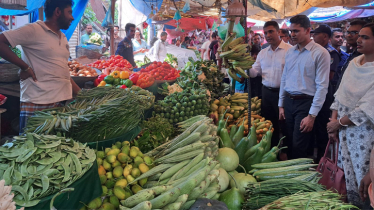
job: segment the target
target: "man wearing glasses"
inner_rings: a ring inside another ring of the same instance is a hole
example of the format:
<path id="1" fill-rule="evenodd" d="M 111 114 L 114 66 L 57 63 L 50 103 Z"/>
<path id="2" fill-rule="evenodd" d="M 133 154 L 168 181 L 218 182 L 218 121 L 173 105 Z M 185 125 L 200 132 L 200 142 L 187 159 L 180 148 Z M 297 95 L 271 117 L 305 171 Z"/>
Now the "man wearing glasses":
<path id="1" fill-rule="evenodd" d="M 348 44 L 352 47 L 352 52 L 342 68 L 339 76 L 339 80 L 336 87 L 336 91 L 338 89 L 343 76 L 345 71 L 347 68 L 350 61 L 362 54 L 357 51 L 357 42 L 359 35 L 358 35 L 360 30 L 361 30 L 366 23 L 366 22 L 361 20 L 357 20 L 350 23 L 350 26 L 345 34 L 346 39 Z"/>

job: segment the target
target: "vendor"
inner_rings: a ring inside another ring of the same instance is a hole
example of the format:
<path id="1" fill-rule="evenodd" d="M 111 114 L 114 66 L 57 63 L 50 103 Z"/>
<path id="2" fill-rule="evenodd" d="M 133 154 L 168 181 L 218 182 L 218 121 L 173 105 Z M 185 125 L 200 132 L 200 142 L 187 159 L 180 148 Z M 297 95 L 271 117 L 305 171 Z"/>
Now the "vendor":
<path id="1" fill-rule="evenodd" d="M 134 59 L 137 60 L 143 61 L 145 53 L 149 51 L 147 45 L 146 41 L 144 40 L 142 35 L 139 29 L 137 29 L 135 33 L 135 37 L 132 41 L 133 45 L 133 49 Z"/>
<path id="2" fill-rule="evenodd" d="M 113 32 L 114 42 L 114 53 L 117 49 L 119 44 L 122 40 L 123 38 L 119 36 L 119 26 L 114 26 Z M 110 27 L 107 31 L 107 35 L 105 39 L 105 47 L 103 48 L 103 52 L 105 52 L 108 48 L 109 50 L 110 44 L 110 29 L 111 31 Z"/>
<path id="3" fill-rule="evenodd" d="M 81 36 L 81 45 L 86 45 L 90 38 L 90 36 L 92 33 L 93 29 L 91 24 L 87 24 L 85 28 L 86 32 L 87 33 Z"/>
<path id="4" fill-rule="evenodd" d="M 20 67 L 20 133 L 23 133 L 23 129 L 26 125 L 26 121 L 28 117 L 33 115 L 33 112 L 64 105 L 65 101 L 71 98 L 81 90 L 70 77 L 68 64 L 69 52 L 69 45 L 66 37 L 60 30 L 67 30 L 74 19 L 72 15 L 72 10 L 73 0 L 63 0 L 59 1 L 47 0 L 44 5 L 44 9 L 46 20 L 28 24 L 17 29 L 4 32 L 0 35 L 0 56 L 12 63 Z M 21 44 L 25 55 L 25 60 L 20 59 L 8 46 L 14 47 Z"/>
<path id="5" fill-rule="evenodd" d="M 135 25 L 131 23 L 127 23 L 125 27 L 126 35 L 126 36 L 119 44 L 117 50 L 115 54 L 117 55 L 121 55 L 123 58 L 130 62 L 133 67 L 137 66 L 136 65 L 134 59 L 133 46 L 132 39 L 134 38 L 135 34 Z"/>

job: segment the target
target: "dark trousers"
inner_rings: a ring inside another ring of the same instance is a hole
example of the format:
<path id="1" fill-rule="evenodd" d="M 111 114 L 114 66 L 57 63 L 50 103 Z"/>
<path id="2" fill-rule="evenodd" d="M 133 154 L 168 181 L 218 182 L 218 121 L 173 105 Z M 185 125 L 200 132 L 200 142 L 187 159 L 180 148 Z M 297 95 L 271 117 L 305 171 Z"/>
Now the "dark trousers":
<path id="1" fill-rule="evenodd" d="M 331 116 L 331 112 L 330 108 L 332 104 L 334 99 L 333 94 L 334 92 L 333 87 L 330 83 L 324 104 L 317 116 L 315 120 L 314 128 L 316 143 L 318 150 L 316 162 L 319 163 L 319 161 L 324 154 L 329 138 L 328 139 L 327 124 Z"/>
<path id="2" fill-rule="evenodd" d="M 251 97 L 257 97 L 261 99 L 262 99 L 262 77 L 260 76 L 258 76 L 254 78 L 250 78 L 251 88 Z"/>
<path id="3" fill-rule="evenodd" d="M 272 122 L 274 130 L 272 137 L 271 144 L 272 147 L 278 145 L 279 139 L 279 130 L 280 132 L 279 123 L 279 109 L 278 105 L 279 97 L 279 89 L 277 90 L 271 90 L 264 86 L 262 88 L 261 115 L 267 120 L 269 120 Z"/>
<path id="4" fill-rule="evenodd" d="M 300 128 L 300 124 L 303 119 L 308 116 L 309 112 L 313 99 L 301 99 L 295 100 L 290 98 L 286 96 L 284 100 L 284 107 L 287 129 L 288 142 L 287 144 L 289 147 L 288 151 L 288 155 L 289 159 L 304 158 L 308 157 L 308 151 L 311 146 L 312 148 L 313 132 L 305 133 L 301 133 Z"/>

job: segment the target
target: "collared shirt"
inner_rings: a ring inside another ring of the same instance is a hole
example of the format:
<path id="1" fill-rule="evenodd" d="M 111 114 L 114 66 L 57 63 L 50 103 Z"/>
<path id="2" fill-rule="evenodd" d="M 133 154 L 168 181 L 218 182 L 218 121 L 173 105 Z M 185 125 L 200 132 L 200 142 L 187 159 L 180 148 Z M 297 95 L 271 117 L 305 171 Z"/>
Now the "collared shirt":
<path id="1" fill-rule="evenodd" d="M 340 61 L 337 67 L 337 69 L 331 82 L 332 82 L 333 85 L 336 86 L 338 82 L 340 77 L 342 74 L 342 70 L 343 66 L 347 60 L 349 56 L 350 55 L 342 50 L 340 50 L 340 54 L 338 51 L 340 57 Z"/>
<path id="2" fill-rule="evenodd" d="M 327 50 L 312 40 L 304 48 L 300 50 L 297 45 L 290 48 L 286 54 L 284 70 L 282 76 L 280 88 L 279 101 L 278 106 L 282 108 L 286 92 L 297 95 L 304 94 L 314 96 L 312 105 L 308 113 L 317 116 L 324 103 L 328 91 L 330 67 L 331 58 Z"/>
<path id="3" fill-rule="evenodd" d="M 261 50 L 257 57 L 256 62 L 252 66 L 250 70 L 250 77 L 262 76 L 262 84 L 268 87 L 279 88 L 284 67 L 285 63 L 285 57 L 286 53 L 292 46 L 282 41 L 281 42 L 278 47 L 273 51 L 271 45 L 263 50 Z"/>
<path id="4" fill-rule="evenodd" d="M 133 67 L 136 66 L 134 59 L 133 48 L 133 44 L 131 40 L 126 37 L 119 43 L 117 50 L 115 54 L 118 55 L 120 55 L 125 59 L 130 62 Z"/>
<path id="5" fill-rule="evenodd" d="M 166 48 L 166 44 L 164 41 L 163 43 L 161 39 L 159 40 L 157 40 L 155 44 L 154 52 L 153 56 L 154 54 L 154 59 L 157 61 L 163 62 L 166 57 L 167 52 Z"/>
<path id="6" fill-rule="evenodd" d="M 117 49 L 119 44 L 123 39 L 123 38 L 119 36 L 116 38 L 114 38 L 114 51 L 115 53 Z M 108 35 L 105 40 L 105 44 L 107 48 L 110 47 L 110 38 Z"/>
<path id="7" fill-rule="evenodd" d="M 336 90 L 337 90 L 340 84 L 345 71 L 347 68 L 350 62 L 351 61 L 355 58 L 363 54 L 361 54 L 361 53 L 357 51 L 357 49 L 351 53 L 343 66 L 340 73 L 338 81 L 336 88 Z"/>
<path id="8" fill-rule="evenodd" d="M 45 104 L 54 103 L 70 99 L 72 98 L 72 88 L 69 71 L 68 62 L 69 54 L 70 56 L 68 42 L 66 37 L 61 31 L 59 35 L 54 32 L 42 21 L 38 21 L 13 30 L 10 30 L 3 33 L 13 48 L 17 45 L 21 45 L 24 53 L 22 59 L 34 70 L 37 81 L 35 83 L 31 77 L 20 82 L 20 102 L 30 102 L 36 104 Z"/>
<path id="9" fill-rule="evenodd" d="M 329 53 L 331 58 L 330 65 L 330 72 L 334 72 L 334 75 L 330 82 L 330 84 L 334 86 L 335 87 L 337 83 L 338 79 L 338 66 L 341 60 L 341 58 L 339 52 L 329 44 L 328 43 L 325 47 L 325 48 Z"/>

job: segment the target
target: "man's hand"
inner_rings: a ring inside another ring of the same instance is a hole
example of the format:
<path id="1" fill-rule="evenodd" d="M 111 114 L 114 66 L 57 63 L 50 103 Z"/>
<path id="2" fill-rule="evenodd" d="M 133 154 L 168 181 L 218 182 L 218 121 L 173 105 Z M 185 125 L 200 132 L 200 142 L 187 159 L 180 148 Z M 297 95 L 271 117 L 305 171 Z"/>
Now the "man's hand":
<path id="1" fill-rule="evenodd" d="M 37 82 L 36 76 L 35 75 L 33 69 L 29 68 L 25 71 L 21 70 L 20 73 L 20 77 L 21 81 L 28 79 L 30 77 L 32 77 L 35 83 L 36 82 Z"/>
<path id="2" fill-rule="evenodd" d="M 279 107 L 279 120 L 285 120 L 284 108 L 283 107 Z"/>
<path id="3" fill-rule="evenodd" d="M 307 133 L 312 131 L 314 124 L 315 118 L 313 118 L 313 117 L 309 115 L 303 119 L 300 124 L 300 129 L 301 133 Z"/>
<path id="4" fill-rule="evenodd" d="M 363 202 L 364 201 L 368 198 L 368 188 L 371 183 L 370 172 L 368 172 L 361 181 L 360 183 L 359 192 L 360 196 Z"/>
<path id="5" fill-rule="evenodd" d="M 328 133 L 334 133 L 338 131 L 341 127 L 341 126 L 338 120 L 336 119 L 329 118 L 331 119 L 329 119 L 330 121 L 327 125 L 327 129 Z"/>

